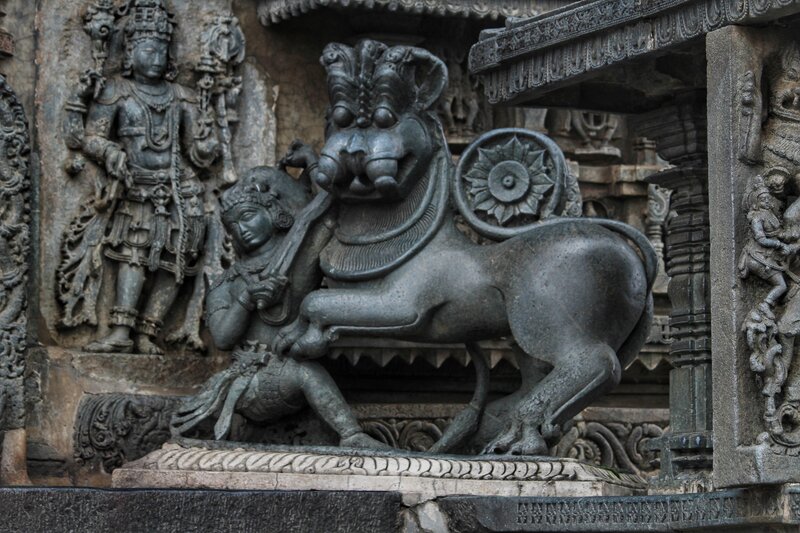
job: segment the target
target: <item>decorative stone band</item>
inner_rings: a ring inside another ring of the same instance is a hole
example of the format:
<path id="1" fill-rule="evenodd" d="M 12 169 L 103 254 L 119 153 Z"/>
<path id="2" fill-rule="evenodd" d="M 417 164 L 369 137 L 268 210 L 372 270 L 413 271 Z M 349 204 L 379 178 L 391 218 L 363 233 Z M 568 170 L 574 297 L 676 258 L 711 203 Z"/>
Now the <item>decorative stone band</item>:
<path id="1" fill-rule="evenodd" d="M 451 344 L 414 343 L 389 339 L 360 338 L 346 337 L 333 342 L 329 356 L 333 359 L 345 358 L 354 367 L 362 358 L 371 360 L 380 366 L 385 367 L 395 359 L 399 359 L 409 364 L 413 363 L 418 359 L 424 360 L 434 367 L 439 369 L 447 361 L 453 359 L 463 366 L 467 366 L 471 361 L 463 345 Z M 668 328 L 668 317 L 656 316 L 654 320 L 645 346 L 635 360 L 650 372 L 668 359 L 664 356 L 668 354 L 671 341 Z M 490 367 L 495 369 L 502 360 L 518 369 L 516 357 L 509 343 L 505 340 L 481 341 L 479 344 L 488 358 Z"/>
<path id="2" fill-rule="evenodd" d="M 277 478 L 255 476 L 268 484 L 262 488 L 307 488 L 351 490 L 413 490 L 405 478 L 436 480 L 439 485 L 419 481 L 422 493 L 427 488 L 435 492 L 453 494 L 473 491 L 446 481 L 510 482 L 518 496 L 521 484 L 532 483 L 576 482 L 592 490 L 581 495 L 588 495 L 604 487 L 613 487 L 612 493 L 629 493 L 646 488 L 646 482 L 640 477 L 569 459 L 441 456 L 397 452 L 349 450 L 327 447 L 310 448 L 262 447 L 237 448 L 235 443 L 217 443 L 187 440 L 166 443 L 161 449 L 113 471 L 114 487 L 152 486 L 152 479 L 161 487 L 172 486 L 170 479 L 177 485 L 192 479 L 192 473 L 208 474 L 202 486 L 218 488 L 256 488 L 246 474 L 275 474 Z M 226 474 L 221 485 L 215 479 L 217 472 Z M 288 485 L 280 479 L 287 476 L 296 485 Z M 364 482 L 356 486 L 349 480 L 354 478 Z M 490 483 L 486 487 L 504 488 Z M 373 482 L 369 478 L 385 480 Z M 320 483 L 317 487 L 313 478 Z"/>
<path id="3" fill-rule="evenodd" d="M 683 43 L 730 24 L 748 24 L 781 17 L 800 10 L 800 0 L 595 0 L 541 15 L 511 25 L 505 30 L 484 33 L 483 38 L 471 48 L 469 59 L 470 72 L 482 76 L 487 97 L 491 103 L 510 101 L 521 93 L 580 76 L 628 59 Z"/>
<path id="4" fill-rule="evenodd" d="M 502 2 L 475 0 L 308 0 L 261 0 L 258 9 L 259 18 L 262 24 L 266 26 L 306 14 L 311 11 L 326 7 L 355 9 L 384 10 L 420 15 L 447 16 L 452 17 L 456 16 L 483 19 L 495 20 L 508 17 L 528 17 L 569 4 L 572 0 L 506 0 Z"/>

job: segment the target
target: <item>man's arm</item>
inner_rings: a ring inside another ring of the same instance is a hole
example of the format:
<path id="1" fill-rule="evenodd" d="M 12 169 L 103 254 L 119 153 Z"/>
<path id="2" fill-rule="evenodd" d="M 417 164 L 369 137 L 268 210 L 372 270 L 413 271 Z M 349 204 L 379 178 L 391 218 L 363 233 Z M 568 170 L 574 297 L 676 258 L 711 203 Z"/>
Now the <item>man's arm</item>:
<path id="1" fill-rule="evenodd" d="M 228 279 L 213 287 L 207 296 L 207 313 L 206 320 L 215 345 L 219 348 L 224 350 L 231 349 L 237 344 L 249 326 L 251 313 L 255 310 L 255 303 L 243 283 Z"/>
<path id="2" fill-rule="evenodd" d="M 95 102 L 90 107 L 85 128 L 85 134 L 82 151 L 93 160 L 104 166 L 110 176 L 120 179 L 127 179 L 128 175 L 127 168 L 127 157 L 122 147 L 110 139 L 111 131 L 116 119 L 117 107 L 114 103 L 109 105 Z"/>

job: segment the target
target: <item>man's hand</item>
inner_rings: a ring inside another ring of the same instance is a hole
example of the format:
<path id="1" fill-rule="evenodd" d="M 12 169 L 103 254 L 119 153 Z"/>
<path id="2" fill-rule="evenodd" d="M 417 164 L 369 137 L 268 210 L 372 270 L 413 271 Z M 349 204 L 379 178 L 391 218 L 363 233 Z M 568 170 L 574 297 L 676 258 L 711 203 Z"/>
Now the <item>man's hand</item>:
<path id="1" fill-rule="evenodd" d="M 109 175 L 124 182 L 127 188 L 132 185 L 131 178 L 127 165 L 127 156 L 123 149 L 112 147 L 107 150 L 105 158 L 105 167 Z"/>
<path id="2" fill-rule="evenodd" d="M 780 251 L 783 255 L 787 256 L 791 256 L 797 253 L 800 249 L 800 245 L 796 244 L 784 244 L 786 243 L 780 245 Z"/>
<path id="3" fill-rule="evenodd" d="M 288 278 L 281 276 L 269 276 L 268 278 L 258 283 L 252 285 L 247 288 L 258 309 L 266 309 L 278 302 L 288 282 Z"/>

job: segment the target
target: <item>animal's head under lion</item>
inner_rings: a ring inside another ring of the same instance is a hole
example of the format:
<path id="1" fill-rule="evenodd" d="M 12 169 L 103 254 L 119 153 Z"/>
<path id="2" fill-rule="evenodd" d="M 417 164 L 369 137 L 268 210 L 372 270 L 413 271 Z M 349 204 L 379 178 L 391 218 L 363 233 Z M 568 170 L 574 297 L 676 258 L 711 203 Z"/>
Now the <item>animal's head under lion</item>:
<path id="1" fill-rule="evenodd" d="M 651 287 L 656 268 L 656 256 L 645 236 L 620 222 L 572 218 L 580 205 L 576 182 L 566 171 L 562 154 L 549 139 L 530 131 L 502 130 L 485 134 L 463 154 L 458 170 L 454 169 L 439 122 L 432 110 L 447 81 L 446 66 L 429 52 L 412 46 L 388 46 L 368 39 L 353 46 L 329 44 L 322 55 L 331 98 L 326 139 L 318 164 L 309 169 L 313 180 L 332 195 L 338 207 L 336 232 L 319 259 L 329 287 L 310 293 L 303 302 L 300 318 L 282 331 L 274 350 L 305 359 L 325 355 L 332 339 L 347 335 L 387 337 L 406 340 L 466 344 L 480 377 L 472 404 L 457 419 L 433 451 L 459 450 L 524 455 L 545 454 L 560 425 L 619 382 L 621 369 L 634 358 L 646 339 L 652 315 Z M 477 342 L 502 337 L 511 339 L 523 378 L 520 390 L 486 406 L 488 369 Z M 455 227 L 453 204 L 477 232 L 502 242 L 477 245 Z"/>

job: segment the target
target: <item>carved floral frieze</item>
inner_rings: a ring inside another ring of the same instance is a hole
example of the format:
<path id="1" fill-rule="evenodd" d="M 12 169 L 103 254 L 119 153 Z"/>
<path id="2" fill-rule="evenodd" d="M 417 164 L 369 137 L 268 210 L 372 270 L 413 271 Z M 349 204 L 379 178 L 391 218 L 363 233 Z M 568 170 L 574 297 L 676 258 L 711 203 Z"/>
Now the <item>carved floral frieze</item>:
<path id="1" fill-rule="evenodd" d="M 123 464 L 137 459 L 158 448 L 170 438 L 169 421 L 179 402 L 172 397 L 119 394 L 86 395 L 79 408 L 74 433 L 75 459 L 86 464 L 100 464 L 106 472 L 111 472 Z M 573 458 L 583 462 L 634 474 L 652 473 L 659 468 L 655 455 L 647 446 L 649 441 L 662 435 L 667 423 L 656 416 L 645 421 L 627 416 L 593 418 L 592 413 L 585 413 L 581 419 L 567 426 L 561 439 L 551 450 L 554 456 Z M 359 421 L 365 432 L 377 440 L 397 449 L 416 452 L 428 451 L 441 437 L 452 421 L 454 408 L 426 407 L 429 414 L 407 413 L 409 405 L 383 406 L 355 405 Z M 334 445 L 335 437 L 308 413 L 262 427 L 245 424 L 236 428 L 235 439 L 271 444 L 318 445 Z M 398 416 L 386 416 L 388 410 L 397 412 Z"/>

